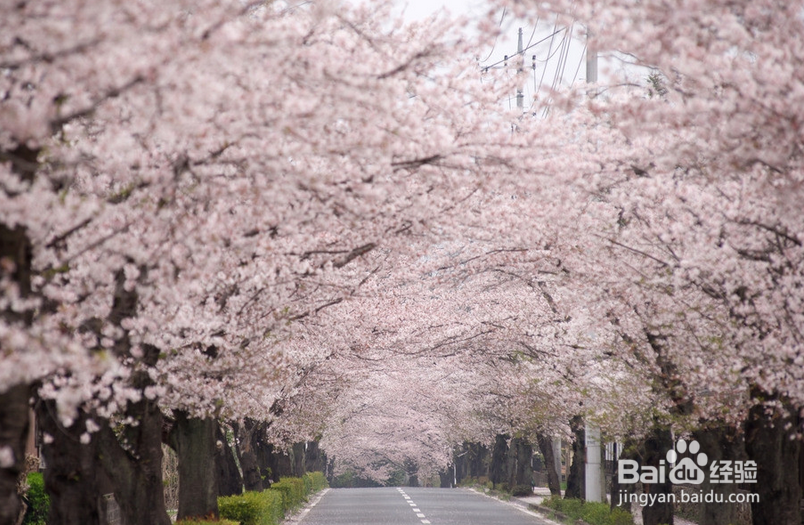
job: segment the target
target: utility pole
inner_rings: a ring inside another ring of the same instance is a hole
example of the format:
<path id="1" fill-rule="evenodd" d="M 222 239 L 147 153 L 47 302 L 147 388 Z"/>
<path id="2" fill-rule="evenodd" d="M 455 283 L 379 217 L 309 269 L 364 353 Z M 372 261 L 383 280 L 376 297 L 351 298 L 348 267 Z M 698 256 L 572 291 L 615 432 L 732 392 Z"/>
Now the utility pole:
<path id="1" fill-rule="evenodd" d="M 586 83 L 596 83 L 598 79 L 598 62 L 597 51 L 592 49 L 591 44 L 591 32 L 587 29 L 586 63 Z"/>
<path id="2" fill-rule="evenodd" d="M 517 64 L 518 64 L 517 71 L 517 75 L 521 75 L 524 70 L 524 60 L 523 37 L 523 28 L 519 27 L 518 33 Z M 524 95 L 524 86 L 520 86 L 517 90 L 516 99 L 518 109 L 523 109 Z"/>
<path id="3" fill-rule="evenodd" d="M 602 452 L 600 427 L 593 423 L 586 421 L 585 426 L 585 436 L 586 458 L 584 486 L 584 498 L 586 501 L 601 502 L 605 502 L 605 491 L 603 490 L 604 470 L 604 466 L 602 463 Z"/>

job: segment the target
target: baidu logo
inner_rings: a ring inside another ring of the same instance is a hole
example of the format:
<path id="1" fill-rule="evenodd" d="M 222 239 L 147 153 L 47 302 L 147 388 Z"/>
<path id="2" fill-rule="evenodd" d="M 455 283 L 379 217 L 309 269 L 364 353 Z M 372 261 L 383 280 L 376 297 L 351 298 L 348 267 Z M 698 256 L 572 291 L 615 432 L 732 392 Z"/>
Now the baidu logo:
<path id="1" fill-rule="evenodd" d="M 672 484 L 684 484 L 699 485 L 704 482 L 708 470 L 710 483 L 756 483 L 757 464 L 753 461 L 742 461 L 722 460 L 709 462 L 707 454 L 701 451 L 700 444 L 694 440 L 690 442 L 680 439 L 675 444 L 674 448 L 667 452 L 664 459 L 660 460 L 658 466 L 640 466 L 637 461 L 629 459 L 618 459 L 618 483 L 625 484 L 641 482 L 650 484 L 663 483 L 668 479 Z"/>
<path id="2" fill-rule="evenodd" d="M 638 461 L 627 459 L 619 459 L 618 464 L 618 483 L 664 483 L 669 472 L 670 483 L 702 484 L 705 478 L 705 472 L 702 467 L 706 466 L 708 459 L 707 455 L 700 451 L 700 445 L 696 440 L 688 444 L 684 439 L 677 441 L 674 449 L 669 450 L 666 454 L 666 458 L 659 461 L 658 467 L 650 466 L 644 466 L 640 467 Z M 680 456 L 688 452 L 696 458 L 684 457 L 679 461 Z"/>
<path id="3" fill-rule="evenodd" d="M 677 441 L 675 448 L 668 451 L 666 455 L 667 463 L 676 465 L 670 471 L 669 476 L 671 483 L 678 484 L 686 483 L 691 484 L 702 484 L 705 478 L 705 473 L 702 467 L 706 466 L 708 459 L 707 455 L 700 451 L 700 444 L 696 441 L 692 441 L 687 448 L 687 442 L 683 439 Z M 695 456 L 695 460 L 689 457 L 686 457 L 678 461 L 679 454 L 683 454 L 688 450 L 690 454 Z"/>

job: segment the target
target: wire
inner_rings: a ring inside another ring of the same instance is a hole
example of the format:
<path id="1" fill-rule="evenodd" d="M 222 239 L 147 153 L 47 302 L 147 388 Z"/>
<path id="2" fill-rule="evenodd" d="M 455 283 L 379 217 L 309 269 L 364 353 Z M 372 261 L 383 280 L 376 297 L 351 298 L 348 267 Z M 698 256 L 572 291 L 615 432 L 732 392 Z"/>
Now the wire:
<path id="1" fill-rule="evenodd" d="M 522 54 L 529 49 L 538 45 L 551 38 L 558 33 L 565 29 L 562 29 L 557 31 L 530 45 L 522 50 Z M 482 68 L 487 70 L 505 62 L 506 58 L 488 66 L 485 66 Z"/>
<path id="2" fill-rule="evenodd" d="M 560 48 L 561 47 L 556 47 L 556 50 L 554 51 L 550 54 L 544 59 L 542 59 L 536 58 L 536 61 L 544 63 L 546 63 L 555 56 L 555 54 L 559 52 Z M 560 42 L 559 46 L 563 44 L 564 40 L 563 39 L 567 37 L 566 36 L 565 34 L 563 38 L 562 36 L 562 41 Z M 549 50 L 548 53 L 550 53 Z"/>
<path id="3" fill-rule="evenodd" d="M 526 48 L 530 46 L 533 38 L 537 29 L 540 18 L 537 17 L 537 19 L 534 25 L 534 28 L 532 33 L 530 37 L 526 46 Z"/>
<path id="4" fill-rule="evenodd" d="M 565 37 L 562 41 L 561 52 L 559 55 L 558 64 L 551 88 L 554 92 L 557 89 L 564 72 L 569 53 L 569 49 L 571 41 L 571 36 L 573 25 L 571 24 Z"/>
<path id="5" fill-rule="evenodd" d="M 572 86 L 577 78 L 581 65 L 584 61 L 584 57 L 585 59 L 588 47 L 588 43 L 583 46 L 585 47 L 584 48 L 579 63 L 572 81 L 569 86 Z"/>
<path id="6" fill-rule="evenodd" d="M 547 60 L 555 53 L 551 54 L 554 38 L 553 38 L 559 31 L 556 30 L 557 22 L 554 26 L 554 32 L 551 36 L 550 45 L 548 49 L 548 54 L 549 56 Z M 546 68 L 546 64 L 544 70 L 543 68 L 538 88 L 536 90 L 537 93 L 540 92 L 543 82 L 547 67 Z"/>
<path id="7" fill-rule="evenodd" d="M 499 30 L 497 36 L 495 36 L 495 40 L 491 50 L 489 54 L 484 60 L 479 63 L 482 63 L 488 61 L 491 57 L 496 47 L 497 42 L 499 37 Z M 506 8 L 504 7 L 498 27 L 501 28 L 504 18 L 506 14 Z"/>

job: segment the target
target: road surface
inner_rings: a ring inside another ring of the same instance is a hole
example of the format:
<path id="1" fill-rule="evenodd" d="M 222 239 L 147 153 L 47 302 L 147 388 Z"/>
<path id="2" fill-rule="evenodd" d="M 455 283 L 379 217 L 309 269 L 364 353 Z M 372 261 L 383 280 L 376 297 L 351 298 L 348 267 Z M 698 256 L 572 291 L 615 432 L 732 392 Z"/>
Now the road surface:
<path id="1" fill-rule="evenodd" d="M 297 518 L 299 525 L 546 525 L 553 522 L 546 521 L 518 506 L 502 502 L 467 489 L 399 488 L 369 488 L 365 489 L 329 489 L 316 505 Z"/>

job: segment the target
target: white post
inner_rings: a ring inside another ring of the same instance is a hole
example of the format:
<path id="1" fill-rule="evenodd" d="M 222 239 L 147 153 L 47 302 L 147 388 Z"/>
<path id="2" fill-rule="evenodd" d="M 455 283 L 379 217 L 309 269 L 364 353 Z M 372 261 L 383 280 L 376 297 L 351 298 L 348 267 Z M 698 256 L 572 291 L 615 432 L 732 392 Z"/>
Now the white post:
<path id="1" fill-rule="evenodd" d="M 524 68 L 523 38 L 523 29 L 519 27 L 518 34 L 517 61 L 517 75 L 519 75 L 523 72 Z M 516 97 L 517 108 L 522 109 L 524 100 L 524 88 L 520 86 L 517 90 Z"/>
<path id="2" fill-rule="evenodd" d="M 586 465 L 585 472 L 585 497 L 586 501 L 605 502 L 605 495 L 601 483 L 602 475 L 600 429 L 597 425 L 587 422 L 585 426 Z"/>
<path id="3" fill-rule="evenodd" d="M 598 62 L 597 51 L 591 48 L 591 34 L 587 28 L 586 64 L 586 83 L 596 83 L 598 80 Z"/>

